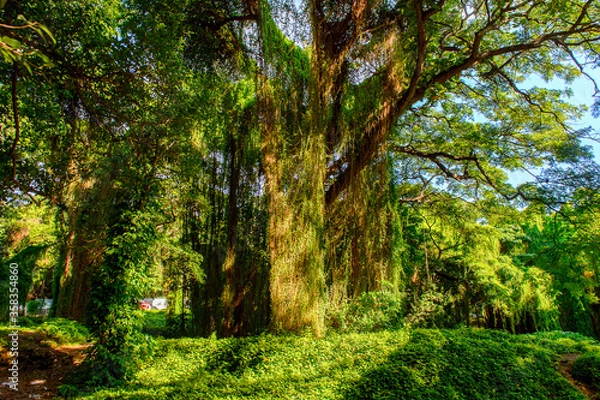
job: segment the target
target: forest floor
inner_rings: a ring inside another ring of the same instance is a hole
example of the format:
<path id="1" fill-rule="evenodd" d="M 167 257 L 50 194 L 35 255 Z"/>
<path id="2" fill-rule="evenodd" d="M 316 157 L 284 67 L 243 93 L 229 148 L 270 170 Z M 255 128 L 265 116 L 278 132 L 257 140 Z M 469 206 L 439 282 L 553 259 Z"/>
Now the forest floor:
<path id="1" fill-rule="evenodd" d="M 170 399 L 317 399 L 321 400 L 394 399 L 488 398 L 500 400 L 511 399 L 541 399 L 582 400 L 599 398 L 596 389 L 574 379 L 571 373 L 574 361 L 582 354 L 600 352 L 599 342 L 579 335 L 555 332 L 533 335 L 512 335 L 496 331 L 468 329 L 451 330 L 419 329 L 359 334 L 333 334 L 321 339 L 302 336 L 263 336 L 240 339 L 157 339 L 158 352 L 142 366 L 132 380 L 112 389 L 98 389 L 78 395 L 78 399 L 106 399 L 110 398 L 151 400 Z M 69 378 L 85 358 L 89 344 L 67 344 L 38 329 L 22 329 L 19 336 L 19 392 L 14 392 L 5 385 L 0 385 L 0 399 L 56 399 L 59 395 L 59 386 Z M 0 354 L 0 382 L 7 382 L 8 353 L 5 339 Z"/>
<path id="2" fill-rule="evenodd" d="M 566 354 L 561 354 L 561 357 L 559 361 L 558 368 L 559 372 L 574 386 L 581 392 L 589 399 L 597 399 L 598 391 L 589 385 L 580 381 L 576 380 L 572 375 L 572 370 L 574 362 L 582 355 L 578 353 L 568 353 Z"/>
<path id="3" fill-rule="evenodd" d="M 14 391 L 5 384 L 8 380 L 9 354 L 6 348 L 2 347 L 0 351 L 0 393 L 0 399 L 12 400 L 31 399 L 55 399 L 58 395 L 60 386 L 71 374 L 84 359 L 86 355 L 86 351 L 90 346 L 89 344 L 67 345 L 58 345 L 50 335 L 34 330 L 20 330 L 19 335 L 19 378 L 18 391 Z"/>

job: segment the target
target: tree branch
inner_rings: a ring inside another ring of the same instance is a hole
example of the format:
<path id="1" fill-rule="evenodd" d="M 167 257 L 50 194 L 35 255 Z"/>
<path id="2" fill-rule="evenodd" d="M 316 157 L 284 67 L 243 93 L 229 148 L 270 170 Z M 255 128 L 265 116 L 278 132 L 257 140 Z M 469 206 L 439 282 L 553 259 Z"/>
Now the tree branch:
<path id="1" fill-rule="evenodd" d="M 18 77 L 18 65 L 16 61 L 13 64 L 13 70 L 11 82 L 11 94 L 13 113 L 13 117 L 15 128 L 15 138 L 9 152 L 9 157 L 11 158 L 12 162 L 11 180 L 16 181 L 16 170 L 17 168 L 16 151 L 17 146 L 20 139 L 20 125 L 18 109 L 18 95 L 17 91 Z"/>
<path id="2" fill-rule="evenodd" d="M 426 40 L 424 33 L 425 22 L 420 0 L 414 1 L 418 17 L 417 34 L 418 45 L 416 66 L 407 89 L 403 91 L 398 100 L 389 99 L 385 101 L 380 109 L 373 113 L 373 120 L 365 126 L 362 146 L 358 146 L 353 152 L 345 157 L 348 161 L 347 167 L 340 171 L 326 191 L 326 203 L 331 204 L 348 187 L 350 183 L 368 164 L 379 150 L 388 133 L 399 116 L 403 114 L 410 106 L 423 99 L 427 90 L 436 85 L 444 83 L 480 63 L 498 56 L 527 52 L 541 47 L 549 43 L 554 43 L 558 40 L 562 41 L 567 47 L 573 44 L 566 43 L 564 39 L 574 35 L 600 31 L 600 25 L 595 23 L 583 26 L 579 25 L 583 19 L 586 8 L 582 10 L 576 23 L 566 30 L 541 34 L 536 38 L 528 42 L 509 45 L 481 52 L 479 48 L 485 35 L 492 30 L 498 28 L 497 24 L 502 13 L 495 19 L 489 21 L 487 25 L 476 33 L 472 45 L 470 55 L 458 63 L 434 75 L 428 80 L 419 84 L 422 73 L 426 47 Z M 596 41 L 600 39 L 595 36 L 589 41 Z"/>

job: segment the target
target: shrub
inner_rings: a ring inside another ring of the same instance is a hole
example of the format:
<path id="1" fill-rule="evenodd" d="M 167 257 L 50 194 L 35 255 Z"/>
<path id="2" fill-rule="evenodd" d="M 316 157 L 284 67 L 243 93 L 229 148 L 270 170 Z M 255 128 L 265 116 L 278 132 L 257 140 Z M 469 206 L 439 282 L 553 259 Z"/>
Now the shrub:
<path id="1" fill-rule="evenodd" d="M 584 354 L 573 362 L 572 375 L 574 378 L 595 388 L 596 389 L 600 389 L 600 353 L 595 352 L 593 353 Z"/>
<path id="2" fill-rule="evenodd" d="M 406 316 L 406 320 L 412 327 L 427 328 L 455 327 L 456 324 L 452 316 L 448 313 L 446 309 L 453 301 L 452 297 L 445 293 L 434 284 L 430 284 L 419 296 L 415 301 L 411 303 Z"/>
<path id="3" fill-rule="evenodd" d="M 43 300 L 41 299 L 35 299 L 37 300 L 32 300 L 28 302 L 27 301 L 26 308 L 27 314 L 32 315 L 34 315 L 40 313 L 42 309 L 43 305 Z"/>
<path id="4" fill-rule="evenodd" d="M 57 343 L 64 344 L 78 344 L 87 342 L 89 339 L 89 333 L 86 327 L 78 323 L 78 322 L 62 318 L 58 318 L 54 319 L 51 319 L 41 324 L 38 329 L 41 331 L 54 338 Z"/>
<path id="5" fill-rule="evenodd" d="M 328 316 L 328 324 L 330 328 L 343 332 L 374 332 L 389 329 L 397 329 L 402 328 L 403 324 L 402 318 L 404 307 L 404 297 L 402 294 L 390 291 L 365 292 L 355 300 L 349 303 L 340 310 L 330 312 Z"/>

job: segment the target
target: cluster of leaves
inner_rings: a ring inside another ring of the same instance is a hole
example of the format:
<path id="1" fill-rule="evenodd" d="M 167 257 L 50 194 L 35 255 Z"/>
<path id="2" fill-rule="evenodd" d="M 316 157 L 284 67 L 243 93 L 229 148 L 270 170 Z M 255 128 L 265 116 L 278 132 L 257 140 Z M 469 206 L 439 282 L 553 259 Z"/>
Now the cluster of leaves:
<path id="1" fill-rule="evenodd" d="M 332 329 L 338 332 L 355 332 L 359 333 L 370 332 L 374 332 L 389 329 L 401 329 L 404 325 L 405 304 L 406 298 L 404 294 L 399 292 L 389 290 L 387 291 L 376 291 L 364 293 L 354 300 L 348 303 L 340 309 L 331 310 L 326 316 L 327 320 L 327 325 Z"/>
<path id="2" fill-rule="evenodd" d="M 38 330 L 52 337 L 52 340 L 61 345 L 66 344 L 80 344 L 87 343 L 90 338 L 90 333 L 86 327 L 74 321 L 63 318 L 53 318 L 45 321 L 36 328 Z"/>
<path id="3" fill-rule="evenodd" d="M 14 23 L 5 23 L 5 18 L 0 25 L 0 57 L 7 63 L 13 63 L 25 67 L 29 73 L 33 73 L 33 68 L 43 66 L 51 66 L 52 63 L 49 57 L 40 50 L 36 44 L 54 44 L 55 40 L 49 29 L 44 25 L 37 22 L 28 21 L 22 14 L 18 14 Z M 2 15 L 7 0 L 0 0 L 0 15 Z M 32 36 L 37 38 L 32 42 Z"/>

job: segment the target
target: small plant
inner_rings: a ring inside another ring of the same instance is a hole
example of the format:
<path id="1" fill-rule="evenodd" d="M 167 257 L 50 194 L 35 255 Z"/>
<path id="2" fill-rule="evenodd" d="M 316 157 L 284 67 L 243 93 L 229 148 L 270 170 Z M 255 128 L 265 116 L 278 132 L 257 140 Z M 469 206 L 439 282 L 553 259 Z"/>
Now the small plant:
<path id="1" fill-rule="evenodd" d="M 41 324 L 38 329 L 42 332 L 52 337 L 57 343 L 64 344 L 73 344 L 86 343 L 90 337 L 89 333 L 86 327 L 78 323 L 78 322 L 62 318 L 58 318 L 54 319 L 51 319 Z"/>
<path id="2" fill-rule="evenodd" d="M 585 354 L 580 357 L 573 363 L 572 374 L 574 378 L 595 388 L 596 389 L 600 389 L 600 353 L 591 353 Z"/>
<path id="3" fill-rule="evenodd" d="M 42 310 L 43 304 L 43 300 L 41 299 L 36 299 L 30 301 L 26 303 L 26 311 L 28 315 L 35 315 L 39 314 Z"/>
<path id="4" fill-rule="evenodd" d="M 80 392 L 78 388 L 75 386 L 71 384 L 64 384 L 59 387 L 59 395 L 67 399 L 76 397 Z"/>

